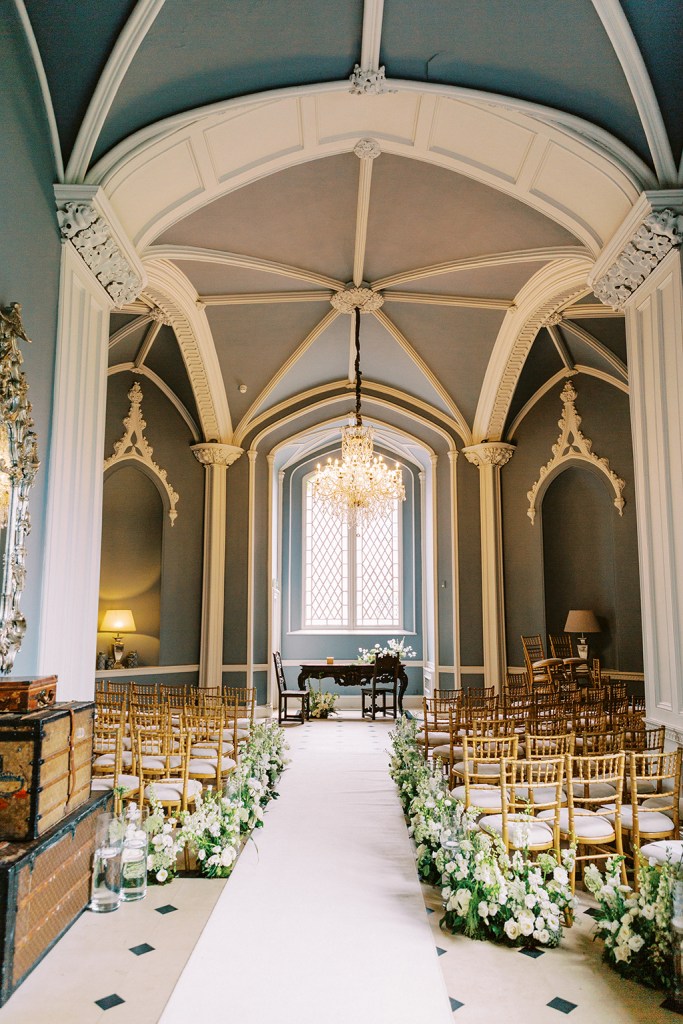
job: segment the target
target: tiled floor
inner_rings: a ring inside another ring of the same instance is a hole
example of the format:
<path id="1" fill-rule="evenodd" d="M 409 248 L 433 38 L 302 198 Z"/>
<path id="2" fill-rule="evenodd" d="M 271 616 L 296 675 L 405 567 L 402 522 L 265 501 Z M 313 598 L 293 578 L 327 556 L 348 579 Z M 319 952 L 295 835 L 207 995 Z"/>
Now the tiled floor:
<path id="1" fill-rule="evenodd" d="M 424 918 L 404 827 L 385 769 L 389 722 L 363 723 L 348 713 L 343 721 L 316 722 L 288 729 L 294 763 L 281 783 L 282 797 L 268 809 L 265 828 L 246 849 L 230 881 L 179 878 L 171 886 L 151 888 L 145 900 L 104 916 L 86 912 L 0 1011 L 0 1024 L 103 1024 L 155 1024 L 159 1021 L 225 1020 L 235 1024 L 298 1024 L 347 1020 L 349 1024 L 391 1024 L 408 1018 L 412 1024 L 439 1024 L 449 1016 L 457 1024 L 553 1024 L 567 1017 L 575 1024 L 670 1024 L 681 1018 L 661 1008 L 662 995 L 621 979 L 602 963 L 586 897 L 559 949 L 532 954 L 448 934 L 440 929 L 439 891 L 423 885 Z M 394 1000 L 373 1001 L 375 978 L 397 962 L 413 1007 L 407 1017 L 397 1014 Z M 265 1011 L 238 1010 L 235 999 L 206 980 L 219 977 L 234 994 L 234 984 L 252 993 Z M 359 881 L 376 871 L 378 852 L 385 865 L 365 895 L 366 917 L 359 921 Z M 218 991 L 220 1010 L 200 1009 L 202 991 Z M 344 1015 L 345 997 L 356 999 L 354 1015 Z M 288 909 L 283 894 L 283 877 L 292 891 Z M 368 955 L 374 967 L 368 972 L 360 969 Z M 442 1015 L 443 987 L 439 967 L 448 996 Z M 278 963 L 291 966 L 281 978 Z M 368 1016 L 358 1012 L 358 1005 L 368 1006 Z M 404 944 L 416 941 L 409 956 Z M 371 930 L 380 921 L 387 931 Z"/>

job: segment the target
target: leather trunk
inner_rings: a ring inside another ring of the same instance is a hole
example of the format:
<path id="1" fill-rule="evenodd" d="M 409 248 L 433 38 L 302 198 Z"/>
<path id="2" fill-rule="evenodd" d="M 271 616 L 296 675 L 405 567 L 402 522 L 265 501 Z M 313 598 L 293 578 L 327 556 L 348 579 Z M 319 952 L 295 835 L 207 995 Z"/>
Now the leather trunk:
<path id="1" fill-rule="evenodd" d="M 0 839 L 24 842 L 38 838 L 59 823 L 64 816 L 75 810 L 89 798 L 91 782 L 94 706 L 92 702 L 69 702 L 57 704 L 47 710 L 22 714 L 0 714 Z"/>
<path id="2" fill-rule="evenodd" d="M 0 843 L 0 1007 L 4 1003 L 49 950 L 69 928 L 89 903 L 95 836 L 95 826 L 97 815 L 111 808 L 112 793 L 97 793 L 43 837 L 30 843 Z"/>
<path id="3" fill-rule="evenodd" d="M 44 709 L 55 704 L 56 699 L 57 681 L 57 676 L 48 676 L 42 677 L 34 676 L 21 678 L 7 677 L 0 677 L 0 712 L 15 712 L 24 713 Z"/>

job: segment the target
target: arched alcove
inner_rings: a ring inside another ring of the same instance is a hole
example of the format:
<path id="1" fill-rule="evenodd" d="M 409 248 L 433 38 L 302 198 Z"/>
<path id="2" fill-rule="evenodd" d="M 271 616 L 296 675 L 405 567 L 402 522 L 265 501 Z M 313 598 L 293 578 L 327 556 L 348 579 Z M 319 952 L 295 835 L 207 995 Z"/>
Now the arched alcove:
<path id="1" fill-rule="evenodd" d="M 544 494 L 542 503 L 543 565 L 546 629 L 548 633 L 562 633 L 569 609 L 590 609 L 596 612 L 602 628 L 602 633 L 588 637 L 589 655 L 599 657 L 608 665 L 617 665 L 618 608 L 614 550 L 614 527 L 615 515 L 608 490 L 598 474 L 579 466 L 569 466 L 552 480 Z"/>
<path id="2" fill-rule="evenodd" d="M 164 507 L 158 488 L 146 473 L 131 463 L 117 466 L 105 477 L 103 489 L 103 519 L 98 624 L 107 608 L 124 608 L 132 610 L 137 632 L 124 637 L 125 651 L 137 650 L 141 666 L 159 664 L 161 605 L 161 578 Z M 110 652 L 112 638 L 109 633 L 98 633 L 98 651 Z"/>

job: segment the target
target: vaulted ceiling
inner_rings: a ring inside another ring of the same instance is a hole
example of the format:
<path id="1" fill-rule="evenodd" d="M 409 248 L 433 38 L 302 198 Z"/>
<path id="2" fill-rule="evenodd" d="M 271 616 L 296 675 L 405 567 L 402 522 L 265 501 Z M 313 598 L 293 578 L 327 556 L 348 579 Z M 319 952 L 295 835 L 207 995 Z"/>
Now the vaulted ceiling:
<path id="1" fill-rule="evenodd" d="M 363 368 L 369 415 L 400 435 L 420 434 L 415 424 L 424 415 L 467 443 L 493 436 L 510 438 L 534 399 L 569 372 L 586 373 L 628 390 L 623 319 L 593 298 L 588 282 L 591 266 L 644 189 L 679 188 L 683 122 L 675 84 L 683 77 L 680 6 L 676 0 L 530 0 L 514 5 L 505 0 L 378 0 L 305 3 L 245 0 L 14 0 L 44 94 L 46 122 L 53 138 L 56 180 L 102 186 L 137 252 L 147 283 L 138 302 L 113 314 L 109 373 L 134 370 L 154 381 L 174 402 L 192 435 L 243 444 L 265 425 L 292 414 L 292 434 L 300 428 L 295 410 L 317 410 L 322 445 L 352 406 L 348 385 L 352 375 L 350 321 L 329 303 L 350 281 L 381 293 L 382 307 L 362 317 Z M 356 63 L 373 75 L 386 66 L 386 80 L 364 95 L 353 94 L 348 80 Z M 355 148 L 361 139 L 373 139 L 373 153 Z"/>

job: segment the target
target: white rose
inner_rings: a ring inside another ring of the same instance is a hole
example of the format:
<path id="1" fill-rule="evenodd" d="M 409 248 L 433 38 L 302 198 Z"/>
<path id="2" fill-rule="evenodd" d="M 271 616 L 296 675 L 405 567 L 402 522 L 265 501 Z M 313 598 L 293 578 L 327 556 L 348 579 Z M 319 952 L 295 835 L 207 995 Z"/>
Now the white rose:
<path id="1" fill-rule="evenodd" d="M 201 849 L 197 851 L 197 859 L 200 861 L 204 861 L 206 854 L 205 850 Z"/>
<path id="2" fill-rule="evenodd" d="M 641 913 L 644 918 L 649 921 L 653 920 L 655 915 L 655 907 L 651 904 L 645 904 L 641 909 Z"/>
<path id="3" fill-rule="evenodd" d="M 486 901 L 481 901 L 478 906 L 478 913 L 480 917 L 484 918 L 484 919 L 488 917 L 488 905 Z"/>
<path id="4" fill-rule="evenodd" d="M 521 932 L 522 935 L 527 936 L 533 934 L 535 920 L 534 916 L 529 910 L 525 910 L 520 913 L 518 920 Z"/>
<path id="5" fill-rule="evenodd" d="M 641 949 L 644 944 L 644 940 L 640 935 L 634 934 L 628 939 L 628 945 L 632 951 L 637 952 Z"/>
<path id="6" fill-rule="evenodd" d="M 543 929 L 538 930 L 534 933 L 535 937 L 540 944 L 545 945 L 549 943 L 550 939 L 550 935 L 547 929 L 543 928 Z"/>
<path id="7" fill-rule="evenodd" d="M 516 941 L 520 934 L 520 925 L 514 918 L 510 918 L 505 922 L 504 929 L 507 937 L 512 941 Z"/>
<path id="8" fill-rule="evenodd" d="M 158 882 L 163 883 L 168 877 L 168 872 L 163 868 L 156 872 L 156 877 Z"/>
<path id="9" fill-rule="evenodd" d="M 530 909 L 534 908 L 537 902 L 537 897 L 532 893 L 528 893 L 525 897 L 524 901 L 526 906 Z"/>

